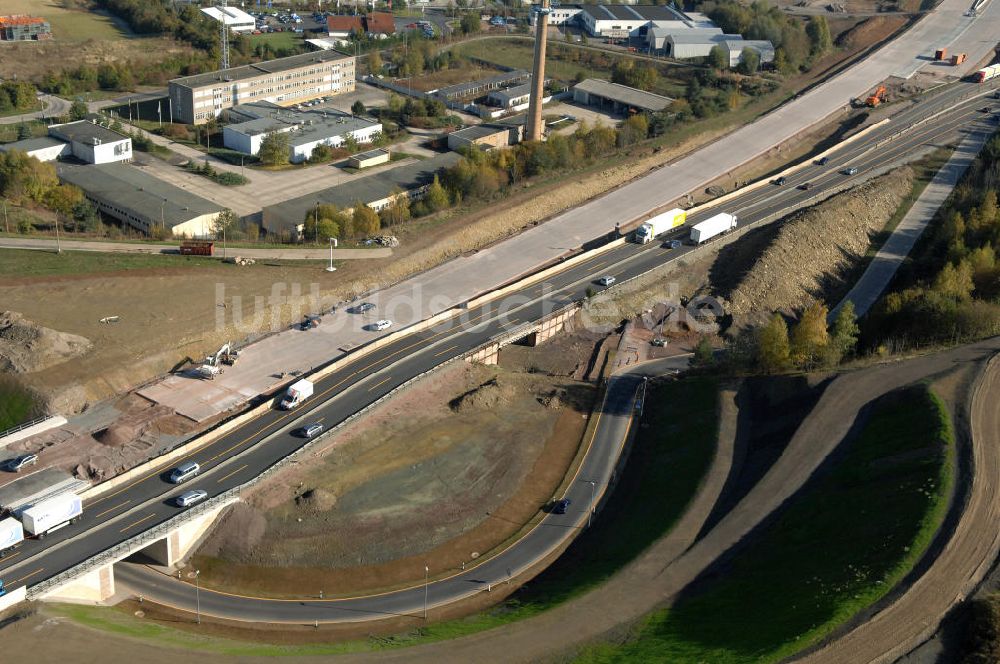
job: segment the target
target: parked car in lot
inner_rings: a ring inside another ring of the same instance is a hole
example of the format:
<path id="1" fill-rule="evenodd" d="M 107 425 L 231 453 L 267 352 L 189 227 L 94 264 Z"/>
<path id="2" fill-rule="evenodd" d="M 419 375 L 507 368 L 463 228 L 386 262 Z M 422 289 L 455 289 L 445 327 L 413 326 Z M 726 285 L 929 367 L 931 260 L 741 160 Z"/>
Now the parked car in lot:
<path id="1" fill-rule="evenodd" d="M 375 305 L 369 302 L 365 302 L 352 307 L 350 310 L 351 313 L 362 314 L 375 309 Z"/>
<path id="2" fill-rule="evenodd" d="M 565 498 L 556 501 L 552 504 L 551 513 L 561 515 L 566 513 L 568 508 L 572 502 L 569 498 Z"/>
<path id="3" fill-rule="evenodd" d="M 392 326 L 392 321 L 386 319 L 382 319 L 377 321 L 371 325 L 372 330 L 377 331 L 383 331 L 387 329 Z"/>
<path id="4" fill-rule="evenodd" d="M 208 496 L 207 491 L 199 489 L 197 490 L 191 490 L 183 493 L 175 499 L 175 502 L 178 507 L 184 508 L 189 507 L 207 498 Z"/>
<path id="5" fill-rule="evenodd" d="M 196 476 L 200 473 L 200 465 L 194 462 L 185 462 L 177 467 L 170 475 L 169 478 L 170 482 L 178 484 L 188 480 Z"/>
<path id="6" fill-rule="evenodd" d="M 314 438 L 324 431 L 324 425 L 320 423 L 313 423 L 303 426 L 298 432 L 301 437 L 308 438 Z"/>
<path id="7" fill-rule="evenodd" d="M 0 465 L 5 471 L 12 472 L 19 472 L 24 468 L 37 464 L 38 457 L 34 454 L 25 454 L 6 460 Z"/>
<path id="8" fill-rule="evenodd" d="M 601 276 L 597 281 L 597 283 L 602 286 L 607 287 L 615 283 L 617 279 L 613 276 L 609 275 Z"/>

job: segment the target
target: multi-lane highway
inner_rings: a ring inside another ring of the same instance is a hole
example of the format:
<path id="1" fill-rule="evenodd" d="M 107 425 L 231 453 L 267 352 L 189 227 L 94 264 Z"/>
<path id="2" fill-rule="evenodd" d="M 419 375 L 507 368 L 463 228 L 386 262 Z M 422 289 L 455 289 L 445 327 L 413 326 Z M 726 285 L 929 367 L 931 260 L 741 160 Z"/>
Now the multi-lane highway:
<path id="1" fill-rule="evenodd" d="M 597 275 L 614 274 L 620 282 L 685 255 L 695 248 L 665 249 L 659 242 L 644 246 L 626 244 L 576 264 L 541 284 L 536 284 L 425 331 L 403 337 L 342 367 L 317 385 L 316 395 L 297 412 L 270 411 L 191 455 L 203 467 L 202 475 L 182 488 L 202 488 L 215 496 L 248 481 L 305 443 L 291 432 L 306 422 L 320 421 L 329 429 L 413 377 L 482 345 L 487 340 L 583 297 Z M 968 128 L 996 126 L 991 115 L 982 112 L 983 100 L 965 96 L 985 92 L 984 88 L 962 83 L 900 113 L 894 120 L 860 140 L 830 154 L 830 161 L 823 166 L 810 164 L 789 175 L 785 186 L 767 185 L 730 198 L 722 208 L 740 215 L 741 225 L 747 225 L 866 176 L 916 150 L 951 139 Z M 37 583 L 175 516 L 179 510 L 170 501 L 181 491 L 164 479 L 173 464 L 87 504 L 81 521 L 40 541 L 28 541 L 0 563 L 0 576 L 10 588 Z M 463 577 L 435 582 L 428 590 L 431 606 L 468 594 L 471 582 L 507 579 L 507 570 L 521 569 L 564 541 L 581 519 L 579 511 L 560 518 L 551 514 L 526 538 Z M 352 612 L 346 603 L 336 616 L 327 615 L 332 605 L 322 604 L 323 620 L 356 620 L 415 610 L 424 601 L 423 590 L 378 595 L 377 600 L 365 599 L 365 613 Z M 600 445 L 588 453 L 580 478 L 605 478 L 616 453 L 615 446 Z M 575 506 L 588 505 L 591 487 L 577 482 L 569 490 Z M 625 397 L 614 396 L 605 405 L 604 414 L 627 411 Z M 690 216 L 694 223 L 715 212 L 708 208 Z M 857 175 L 845 176 L 838 171 L 848 166 L 859 169 Z M 922 125 L 920 121 L 940 111 L 940 116 Z M 886 138 L 899 132 L 906 133 L 886 144 Z M 807 181 L 812 185 L 807 191 L 796 187 Z M 671 237 L 681 237 L 687 230 L 679 229 Z M 663 177 L 670 177 L 670 168 L 662 170 Z"/>

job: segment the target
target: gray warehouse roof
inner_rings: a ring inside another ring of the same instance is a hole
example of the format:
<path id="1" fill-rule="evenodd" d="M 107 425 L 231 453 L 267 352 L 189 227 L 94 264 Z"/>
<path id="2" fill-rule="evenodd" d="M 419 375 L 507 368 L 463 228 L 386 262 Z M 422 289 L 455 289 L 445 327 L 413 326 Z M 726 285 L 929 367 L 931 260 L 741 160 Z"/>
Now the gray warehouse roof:
<path id="1" fill-rule="evenodd" d="M 335 205 L 341 208 L 350 208 L 358 201 L 369 203 L 385 199 L 394 189 L 411 190 L 431 183 L 436 173 L 457 163 L 463 157 L 453 151 L 435 157 L 375 173 L 367 177 L 266 207 L 263 212 L 264 219 L 279 218 L 286 227 L 293 227 L 302 223 L 307 212 L 315 207 L 317 203 Z"/>
<path id="2" fill-rule="evenodd" d="M 637 108 L 655 112 L 661 111 L 675 100 L 671 98 L 647 92 L 630 87 L 597 79 L 586 79 L 574 87 L 574 90 L 579 90 Z"/>
<path id="3" fill-rule="evenodd" d="M 631 21 L 640 20 L 652 21 L 661 20 L 682 20 L 686 18 L 683 14 L 667 6 L 645 5 L 621 5 L 599 4 L 587 4 L 581 9 L 597 20 L 627 20 Z"/>
<path id="4" fill-rule="evenodd" d="M 388 150 L 384 148 L 373 149 L 353 155 L 354 158 L 360 160 L 365 160 L 379 157 L 390 154 Z"/>
<path id="5" fill-rule="evenodd" d="M 86 193 L 130 212 L 136 216 L 158 221 L 162 216 L 165 226 L 171 228 L 202 215 L 220 212 L 222 208 L 218 205 L 178 187 L 164 182 L 130 165 L 122 163 L 111 163 L 99 165 L 86 165 L 58 164 L 57 173 L 61 180 L 78 186 Z"/>
<path id="6" fill-rule="evenodd" d="M 66 145 L 66 142 L 49 137 L 39 137 L 26 139 L 4 144 L 0 144 L 0 150 L 8 151 L 11 150 L 19 150 L 27 152 L 53 147 Z"/>
<path id="7" fill-rule="evenodd" d="M 532 75 L 528 72 L 523 70 L 512 70 L 492 77 L 445 87 L 434 91 L 433 94 L 448 98 L 465 96 L 485 87 L 499 87 L 506 83 L 513 83 L 525 80 L 530 81 Z"/>
<path id="8" fill-rule="evenodd" d="M 102 143 L 111 143 L 123 140 L 129 137 L 97 124 L 86 120 L 49 126 L 49 135 L 65 140 L 90 145 L 95 145 L 95 139 Z"/>
<path id="9" fill-rule="evenodd" d="M 471 141 L 488 136 L 494 135 L 500 133 L 509 133 L 512 129 L 508 126 L 502 126 L 483 124 L 478 125 L 473 125 L 468 127 L 451 133 L 449 136 L 456 136 Z"/>
<path id="10" fill-rule="evenodd" d="M 169 83 L 192 88 L 196 88 L 224 81 L 234 81 L 252 78 L 269 73 L 274 73 L 303 67 L 313 63 L 323 63 L 353 57 L 331 49 L 322 51 L 316 51 L 248 65 L 172 79 Z"/>

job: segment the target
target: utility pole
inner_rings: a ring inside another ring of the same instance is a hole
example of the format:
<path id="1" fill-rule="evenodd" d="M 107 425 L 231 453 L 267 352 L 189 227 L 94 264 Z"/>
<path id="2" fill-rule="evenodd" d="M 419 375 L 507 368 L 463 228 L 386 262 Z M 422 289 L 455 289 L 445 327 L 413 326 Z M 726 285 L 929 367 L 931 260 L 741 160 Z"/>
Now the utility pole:
<path id="1" fill-rule="evenodd" d="M 5 233 L 9 233 L 9 227 L 7 211 L 7 203 L 5 199 L 3 202 L 4 221 L 5 229 Z"/>
<path id="2" fill-rule="evenodd" d="M 426 620 L 427 618 L 428 591 L 429 567 L 425 564 L 425 575 L 424 596 L 423 619 Z"/>
<path id="3" fill-rule="evenodd" d="M 590 529 L 594 512 L 595 507 L 594 502 L 595 498 L 596 482 L 592 480 L 588 482 L 591 486 L 592 490 L 591 494 L 590 507 L 588 515 L 588 529 Z"/>
<path id="4" fill-rule="evenodd" d="M 61 249 L 59 227 L 59 217 L 57 212 L 55 219 L 55 225 L 57 248 L 57 254 L 61 254 Z"/>

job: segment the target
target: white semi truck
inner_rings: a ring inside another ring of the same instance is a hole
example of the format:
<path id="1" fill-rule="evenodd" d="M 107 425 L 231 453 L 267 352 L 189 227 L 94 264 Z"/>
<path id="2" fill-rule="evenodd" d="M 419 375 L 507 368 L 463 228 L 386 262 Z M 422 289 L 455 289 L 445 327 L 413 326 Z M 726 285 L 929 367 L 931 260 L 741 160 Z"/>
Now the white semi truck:
<path id="1" fill-rule="evenodd" d="M 651 218 L 639 226 L 635 232 L 635 241 L 640 244 L 645 244 L 650 242 L 657 236 L 668 230 L 684 224 L 686 220 L 686 211 L 682 209 L 676 208 L 657 215 Z"/>
<path id="2" fill-rule="evenodd" d="M 11 517 L 0 520 L 0 558 L 4 557 L 11 552 L 11 549 L 24 540 L 24 532 L 22 524 L 18 519 Z"/>
<path id="3" fill-rule="evenodd" d="M 727 213 L 720 213 L 708 219 L 693 226 L 691 230 L 690 243 L 696 245 L 701 244 L 715 237 L 728 232 L 736 228 L 739 219 L 734 215 Z"/>
<path id="4" fill-rule="evenodd" d="M 82 513 L 82 500 L 76 493 L 66 492 L 45 499 L 23 510 L 20 515 L 21 521 L 25 532 L 40 539 L 45 537 L 48 533 L 75 522 Z"/>
<path id="5" fill-rule="evenodd" d="M 288 388 L 285 396 L 280 405 L 282 409 L 289 410 L 296 408 L 308 398 L 313 395 L 314 387 L 310 381 L 305 379 L 300 379 L 294 383 Z"/>

